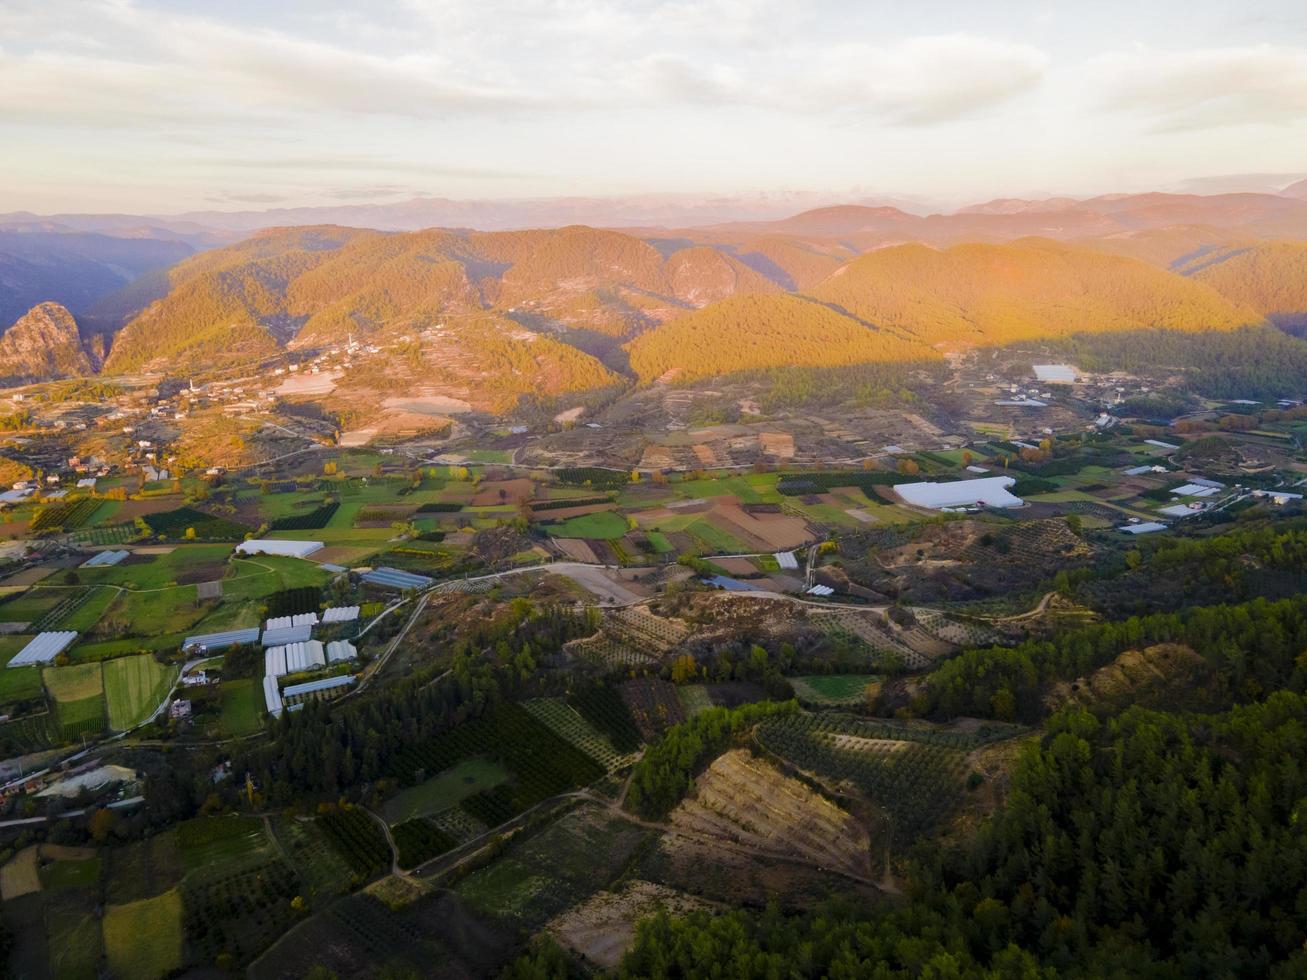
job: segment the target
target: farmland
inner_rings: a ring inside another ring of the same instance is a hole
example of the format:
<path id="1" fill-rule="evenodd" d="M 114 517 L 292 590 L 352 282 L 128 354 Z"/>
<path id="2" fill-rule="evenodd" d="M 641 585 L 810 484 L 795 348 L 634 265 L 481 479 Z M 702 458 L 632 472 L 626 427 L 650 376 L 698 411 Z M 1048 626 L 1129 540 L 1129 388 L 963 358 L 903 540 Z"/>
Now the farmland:
<path id="1" fill-rule="evenodd" d="M 108 705 L 109 726 L 115 731 L 125 731 L 144 721 L 161 703 L 176 678 L 177 668 L 161 665 L 150 654 L 131 657 L 124 657 L 105 661 L 103 665 L 105 693 Z"/>

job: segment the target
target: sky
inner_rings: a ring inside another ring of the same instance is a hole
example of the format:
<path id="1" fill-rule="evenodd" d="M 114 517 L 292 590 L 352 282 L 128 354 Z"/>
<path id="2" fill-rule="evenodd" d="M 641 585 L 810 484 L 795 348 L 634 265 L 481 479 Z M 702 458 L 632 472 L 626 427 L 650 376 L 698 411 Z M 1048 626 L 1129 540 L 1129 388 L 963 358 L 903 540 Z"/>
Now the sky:
<path id="1" fill-rule="evenodd" d="M 997 197 L 1172 189 L 1217 190 L 1279 186 L 1307 173 L 1307 23 L 1300 0 L 1129 0 L 897 0 L 406 0 L 342 4 L 321 0 L 0 0 L 0 211 L 168 213 L 404 200 L 416 196 L 486 199 L 653 194 L 697 195 L 828 194 L 834 199 L 894 198 L 942 208 Z"/>

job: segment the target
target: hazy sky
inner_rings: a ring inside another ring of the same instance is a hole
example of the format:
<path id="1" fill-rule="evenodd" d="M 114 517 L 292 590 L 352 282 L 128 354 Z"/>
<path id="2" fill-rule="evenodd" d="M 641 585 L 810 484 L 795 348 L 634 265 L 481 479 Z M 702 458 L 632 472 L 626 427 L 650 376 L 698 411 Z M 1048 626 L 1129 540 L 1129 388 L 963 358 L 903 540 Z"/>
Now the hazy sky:
<path id="1" fill-rule="evenodd" d="M 1284 183 L 1307 170 L 1307 23 L 1302 0 L 1074 0 L 895 0 L 405 0 L 341 4 L 317 0 L 0 0 L 0 209 L 169 211 L 391 200 L 422 194 L 464 198 L 702 192 L 827 191 L 849 196 L 904 195 L 948 204 L 997 196 L 1176 187 L 1186 179 L 1251 173 L 1250 185 Z"/>

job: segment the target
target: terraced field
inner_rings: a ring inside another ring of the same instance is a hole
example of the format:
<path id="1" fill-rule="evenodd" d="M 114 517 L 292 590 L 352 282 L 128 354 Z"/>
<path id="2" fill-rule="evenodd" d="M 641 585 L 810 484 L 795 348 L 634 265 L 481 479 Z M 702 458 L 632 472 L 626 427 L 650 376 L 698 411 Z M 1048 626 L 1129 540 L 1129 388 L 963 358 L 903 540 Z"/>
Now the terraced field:
<path id="1" fill-rule="evenodd" d="M 542 698 L 525 701 L 523 706 L 535 717 L 555 733 L 596 761 L 609 772 L 622 768 L 634 760 L 632 754 L 619 752 L 609 739 L 562 699 Z"/>

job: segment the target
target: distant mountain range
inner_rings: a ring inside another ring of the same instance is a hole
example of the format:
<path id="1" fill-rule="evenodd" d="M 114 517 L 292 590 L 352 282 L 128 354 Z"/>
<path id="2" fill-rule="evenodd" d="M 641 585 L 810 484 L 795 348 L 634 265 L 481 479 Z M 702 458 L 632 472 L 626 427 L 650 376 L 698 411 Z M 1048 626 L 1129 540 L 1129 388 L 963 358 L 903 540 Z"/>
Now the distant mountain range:
<path id="1" fill-rule="evenodd" d="M 776 219 L 710 223 L 695 227 L 606 230 L 579 225 L 520 231 L 425 230 L 400 232 L 330 223 L 270 229 L 215 248 L 207 214 L 158 220 L 128 216 L 0 217 L 0 322 L 11 322 L 46 302 L 15 336 L 2 362 L 28 376 L 149 370 L 196 371 L 350 338 L 388 340 L 437 327 L 448 369 L 470 390 L 504 370 L 550 378 L 543 387 L 503 383 L 504 398 L 608 386 L 624 375 L 646 381 L 669 374 L 687 379 L 790 364 L 810 366 L 936 358 L 946 349 L 1139 328 L 1219 330 L 1268 321 L 1294 332 L 1307 326 L 1307 185 L 1295 184 L 1281 194 L 1139 195 L 989 201 L 948 214 L 920 215 L 889 205 L 829 205 Z M 345 206 L 324 213 L 398 221 L 447 214 L 458 202 L 424 202 L 387 206 Z M 68 347 L 68 323 L 76 320 L 79 353 L 38 353 L 40 336 Z M 230 225 L 286 217 L 292 212 L 250 212 L 223 218 Z M 550 206 L 578 210 L 599 205 L 572 202 Z M 294 218 L 323 214 L 323 209 L 299 209 Z"/>

